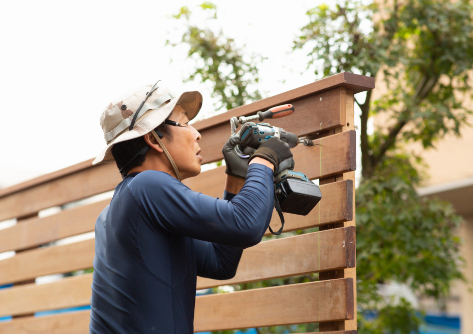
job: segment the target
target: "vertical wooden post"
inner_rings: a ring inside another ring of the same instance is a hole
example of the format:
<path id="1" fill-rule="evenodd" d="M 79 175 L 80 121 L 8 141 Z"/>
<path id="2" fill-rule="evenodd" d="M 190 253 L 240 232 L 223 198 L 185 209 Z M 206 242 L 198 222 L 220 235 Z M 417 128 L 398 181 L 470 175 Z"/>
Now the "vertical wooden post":
<path id="1" fill-rule="evenodd" d="M 354 318 L 353 320 L 319 323 L 319 331 L 355 330 L 357 329 L 357 321 L 356 282 L 356 267 L 340 270 L 331 271 L 319 273 L 319 280 L 326 280 L 340 278 L 353 278 L 354 290 Z M 340 105 L 342 117 L 345 113 L 345 125 L 342 127 L 334 130 L 334 134 L 347 131 L 354 130 L 354 93 L 343 87 L 340 92 L 341 94 L 341 105 Z M 355 172 L 349 172 L 336 176 L 319 180 L 321 185 L 333 182 L 345 180 L 352 180 L 355 188 Z M 348 221 L 344 223 L 331 224 L 325 225 L 320 227 L 320 231 L 348 226 L 356 226 L 355 213 L 354 211 L 352 221 Z M 353 188 L 353 210 L 355 210 L 355 189 Z"/>
<path id="2" fill-rule="evenodd" d="M 20 224 L 25 221 L 31 218 L 37 217 L 38 216 L 38 212 L 25 216 L 17 218 L 17 224 Z M 19 286 L 29 284 L 34 284 L 35 282 L 35 278 L 19 282 L 15 282 L 12 286 Z M 32 317 L 34 316 L 34 313 L 30 313 L 28 314 L 19 315 L 15 315 L 11 318 L 15 319 L 19 318 Z M 29 250 L 30 249 L 26 249 L 17 251 L 15 256 Z"/>

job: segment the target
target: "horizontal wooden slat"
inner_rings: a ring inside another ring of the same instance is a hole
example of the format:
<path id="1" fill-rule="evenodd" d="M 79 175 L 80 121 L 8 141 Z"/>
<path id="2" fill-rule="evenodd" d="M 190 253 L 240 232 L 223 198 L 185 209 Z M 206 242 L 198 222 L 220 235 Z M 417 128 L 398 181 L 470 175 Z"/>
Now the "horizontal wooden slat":
<path id="1" fill-rule="evenodd" d="M 39 246 L 60 239 L 88 232 L 94 231 L 95 226 L 95 222 L 101 211 L 110 203 L 110 199 L 61 211 L 59 213 L 41 218 L 35 218 L 29 219 L 6 229 L 0 230 L 0 252 L 15 250 L 21 250 Z"/>
<path id="2" fill-rule="evenodd" d="M 291 101 L 299 99 L 329 90 L 333 90 L 338 87 L 342 87 L 355 93 L 370 90 L 375 87 L 375 82 L 374 78 L 354 74 L 346 72 L 344 73 L 336 74 L 295 89 L 242 106 L 233 109 L 225 113 L 202 121 L 195 124 L 196 129 L 201 130 L 205 128 L 209 128 L 219 124 L 228 122 L 231 117 L 245 115 L 253 114 L 258 111 Z"/>
<path id="3" fill-rule="evenodd" d="M 92 267 L 94 255 L 94 245 L 95 239 L 92 239 L 64 245 L 47 247 L 23 252 L 13 257 L 5 259 L 0 261 L 0 284 L 12 283 L 26 280 L 28 279 L 51 274 L 69 272 Z"/>
<path id="4" fill-rule="evenodd" d="M 200 278 L 197 283 L 199 289 L 228 284 L 233 284 L 302 274 L 327 270 L 354 267 L 355 231 L 353 227 L 321 232 L 264 242 L 254 247 L 245 250 L 235 278 L 224 282 Z M 94 255 L 94 239 L 66 245 L 49 247 L 25 252 L 19 255 L 0 261 L 0 284 L 12 283 L 46 275 L 73 271 L 92 267 Z M 303 255 L 312 254 L 317 255 L 308 260 Z M 321 248 L 324 252 L 318 252 Z"/>
<path id="5" fill-rule="evenodd" d="M 114 164 L 105 164 L 83 170 L 24 190 L 17 192 L 5 197 L 0 198 L 0 220 L 23 216 L 33 213 L 46 208 L 66 203 L 107 191 L 112 190 L 121 180 Z M 354 131 L 349 131 L 315 140 L 318 145 L 312 147 L 308 147 L 300 145 L 293 149 L 294 158 L 296 162 L 296 170 L 303 172 L 310 178 L 324 177 L 356 169 L 356 136 Z M 220 189 L 219 194 L 223 192 L 224 177 L 223 166 L 207 174 L 203 173 L 197 177 L 186 180 L 185 183 L 195 190 L 200 191 L 207 188 L 209 184 L 215 189 Z M 210 184 L 209 179 L 213 180 Z"/>
<path id="6" fill-rule="evenodd" d="M 51 207 L 64 204 L 73 201 L 81 199 L 114 189 L 121 179 L 115 164 L 106 164 L 84 169 L 50 181 L 46 183 L 42 183 L 4 197 L 0 197 L 0 221 L 7 219 L 24 216 Z"/>
<path id="7" fill-rule="evenodd" d="M 0 323 L 0 332 L 4 334 L 36 334 L 40 333 L 57 334 L 82 334 L 87 332 L 89 324 L 90 311 L 82 311 L 72 313 L 32 318 L 10 321 L 12 322 Z M 304 334 L 358 334 L 358 331 L 354 330 L 350 330 L 346 331 L 321 332 L 307 333 L 301 333 Z"/>
<path id="8" fill-rule="evenodd" d="M 43 175 L 37 177 L 23 182 L 0 190 L 0 197 L 3 197 L 19 191 L 21 191 L 39 184 L 48 182 L 61 177 L 89 168 L 92 164 L 93 159 L 90 159 L 79 163 L 62 169 L 54 172 Z"/>
<path id="9" fill-rule="evenodd" d="M 33 284 L 29 284 L 0 290 L 0 316 L 28 314 L 40 311 L 52 310 L 56 309 L 88 305 L 90 302 L 92 278 L 92 273 L 79 276 L 71 277 L 58 281 L 39 285 Z"/>
<path id="10" fill-rule="evenodd" d="M 355 227 L 347 227 L 285 238 L 261 243 L 244 251 L 235 277 L 229 280 L 222 281 L 199 277 L 197 283 L 198 289 L 214 287 L 214 286 L 236 284 L 266 279 L 293 276 L 316 272 L 353 267 L 355 266 Z"/>
<path id="11" fill-rule="evenodd" d="M 195 332 L 206 331 L 271 326 L 339 320 L 353 319 L 354 313 L 353 284 L 352 279 L 338 279 L 329 281 L 298 284 L 215 295 L 202 296 L 196 299 L 196 305 L 194 327 Z"/>
<path id="12" fill-rule="evenodd" d="M 299 145 L 292 150 L 295 162 L 295 170 L 299 171 L 307 175 L 311 179 L 319 178 L 354 170 L 356 169 L 356 136 L 355 131 L 348 131 L 318 139 L 314 141 L 317 145 L 310 147 Z M 214 169 L 208 172 L 202 173 L 196 177 L 184 180 L 184 184 L 188 185 L 193 190 L 202 192 L 213 197 L 220 196 L 223 192 L 226 177 L 225 170 L 225 165 Z"/>
<path id="13" fill-rule="evenodd" d="M 271 125 L 280 127 L 299 136 L 303 136 L 345 125 L 345 92 L 344 88 L 338 88 L 295 100 L 287 100 L 278 104 L 289 103 L 293 104 L 295 110 L 293 114 L 284 118 L 267 120 Z M 216 119 L 226 120 L 211 127 L 206 127 L 199 130 L 202 136 L 199 144 L 202 149 L 201 155 L 203 159 L 202 163 L 206 163 L 218 160 L 223 159 L 222 148 L 229 136 L 231 132 L 229 120 L 233 114 L 240 116 L 242 114 L 235 114 L 236 109 L 208 120 L 208 121 L 214 123 Z M 254 110 L 253 104 L 240 108 L 250 110 Z M 273 106 L 271 105 L 265 105 L 267 106 L 256 110 L 263 110 Z M 260 100 L 254 104 L 261 104 Z M 202 124 L 196 124 L 198 128 Z"/>
<path id="14" fill-rule="evenodd" d="M 109 203 L 109 199 L 99 202 L 63 211 L 57 214 L 42 218 L 34 218 L 0 231 L 0 252 L 28 248 L 43 244 L 63 238 L 83 233 L 94 231 L 96 218 L 103 209 Z M 317 226 L 325 224 L 348 221 L 352 220 L 353 214 L 353 188 L 351 180 L 347 180 L 328 184 L 320 186 L 323 197 L 316 207 L 306 216 L 301 216 L 285 213 L 285 232 Z M 212 182 L 202 183 L 208 187 L 199 189 L 205 193 L 216 197 L 223 190 L 223 185 L 216 187 Z M 280 223 L 279 217 L 274 210 L 271 225 L 273 229 L 279 229 Z M 216 173 L 212 171 L 201 173 L 207 175 Z M 266 235 L 270 234 L 269 229 Z"/>
<path id="15" fill-rule="evenodd" d="M 298 284 L 278 287 L 259 289 L 215 295 L 196 297 L 195 331 L 204 331 L 267 326 L 352 319 L 354 315 L 353 279 L 338 279 L 336 280 Z M 0 294 L 0 316 L 5 315 L 30 313 L 46 309 L 54 309 L 60 307 L 68 307 L 86 305 L 90 302 L 90 288 L 91 280 L 85 280 L 80 277 L 72 277 L 59 282 L 35 286 L 28 286 L 9 289 L 14 290 L 23 289 L 21 297 L 29 299 L 30 303 L 12 298 L 20 296 L 17 290 L 15 295 L 8 296 L 3 290 Z M 0 332 L 4 333 L 3 329 L 9 325 L 0 323 Z M 54 296 L 51 296 L 51 290 L 49 286 L 54 284 Z M 81 312 L 82 316 L 88 317 L 88 312 Z M 74 322 L 82 323 L 75 316 Z M 63 318 L 61 323 L 68 323 Z"/>
<path id="16" fill-rule="evenodd" d="M 0 333 L 5 334 L 52 334 L 84 334 L 88 333 L 90 315 L 90 311 L 80 311 L 78 312 L 68 313 L 49 316 L 21 318 L 8 322 L 0 322 Z"/>

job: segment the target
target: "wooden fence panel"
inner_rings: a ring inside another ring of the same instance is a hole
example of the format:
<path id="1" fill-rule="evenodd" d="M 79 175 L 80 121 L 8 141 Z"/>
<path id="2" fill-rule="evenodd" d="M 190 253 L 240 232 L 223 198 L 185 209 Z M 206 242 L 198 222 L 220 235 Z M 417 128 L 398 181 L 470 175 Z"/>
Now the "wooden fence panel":
<path id="1" fill-rule="evenodd" d="M 29 219 L 21 223 L 2 230 L 0 230 L 0 252 L 4 252 L 12 250 L 20 250 L 35 247 L 49 243 L 56 240 L 76 235 L 94 231 L 95 227 L 95 222 L 101 211 L 110 203 L 109 199 L 94 203 L 65 210 L 63 210 L 58 213 L 46 217 Z"/>
<path id="2" fill-rule="evenodd" d="M 355 266 L 355 227 L 349 227 L 324 232 L 320 232 L 274 240 L 264 242 L 246 250 L 243 254 L 236 276 L 230 280 L 220 281 L 198 277 L 197 290 L 221 285 L 232 284 L 291 276 L 336 269 L 351 268 Z M 87 302 L 90 298 L 91 273 L 43 285 L 28 285 L 0 290 L 0 315 L 18 314 L 83 305 L 85 296 Z M 0 274 L 5 270 L 4 280 L 16 275 L 18 281 L 41 275 L 87 268 L 92 266 L 94 251 L 93 239 L 72 244 L 36 250 L 10 259 L 15 264 L 8 267 L 0 267 Z M 80 299 L 64 298 L 63 291 L 67 291 L 68 287 L 75 290 Z M 32 303 L 26 296 L 38 296 L 36 304 Z M 12 272 L 11 267 L 19 267 L 23 269 L 18 273 Z M 85 288 L 82 292 L 78 291 L 78 286 Z M 303 255 L 314 254 L 309 258 Z M 10 301 L 15 301 L 14 307 Z M 41 263 L 47 264 L 44 268 Z M 69 304 L 64 304 L 66 300 Z"/>
<path id="3" fill-rule="evenodd" d="M 196 301 L 195 330 L 200 331 L 283 325 L 320 321 L 320 330 L 327 333 L 356 334 L 355 220 L 354 213 L 354 172 L 356 165 L 356 147 L 354 125 L 354 93 L 374 89 L 374 79 L 348 73 L 341 73 L 293 90 L 246 105 L 194 124 L 203 137 L 200 143 L 204 163 L 223 159 L 221 148 L 230 133 L 229 119 L 234 116 L 249 115 L 280 104 L 292 103 L 296 110 L 292 116 L 269 122 L 301 136 L 310 136 L 316 145 L 312 147 L 298 146 L 293 151 L 297 169 L 312 179 L 319 179 L 323 198 L 311 213 L 306 216 L 286 214 L 285 232 L 319 226 L 320 232 L 268 241 L 244 251 L 236 276 L 232 280 L 220 281 L 198 278 L 197 285 L 198 289 L 227 284 L 235 284 L 319 272 L 320 282 L 299 284 L 198 297 Z M 14 321 L 0 324 L 0 333 L 87 333 L 89 311 L 37 318 L 30 317 L 33 312 L 86 305 L 90 302 L 92 274 L 85 274 L 42 285 L 31 284 L 35 277 L 56 273 L 62 273 L 91 267 L 94 254 L 94 239 L 66 245 L 35 248 L 63 238 L 93 231 L 96 218 L 110 200 L 105 200 L 62 211 L 57 214 L 41 218 L 36 217 L 40 210 L 69 203 L 114 189 L 121 178 L 114 163 L 93 167 L 90 160 L 0 191 L 0 221 L 16 217 L 21 223 L 0 231 L 0 252 L 15 250 L 19 252 L 13 257 L 0 261 L 0 284 L 15 283 L 14 287 L 0 290 L 0 315 L 13 315 Z M 222 196 L 225 178 L 224 167 L 220 167 L 183 182 L 192 189 L 214 197 Z M 278 216 L 273 214 L 272 229 L 278 229 L 280 225 Z"/>
<path id="4" fill-rule="evenodd" d="M 91 293 L 92 275 L 88 274 L 74 277 L 71 277 L 55 282 L 38 285 L 32 284 L 3 289 L 0 290 L 0 316 L 16 315 L 27 314 L 35 312 L 66 308 L 86 305 L 90 303 Z"/>
<path id="5" fill-rule="evenodd" d="M 64 245 L 41 248 L 24 252 L 16 256 L 0 261 L 0 284 L 12 283 L 51 274 L 69 272 L 92 267 L 95 251 L 94 244 L 96 239 L 92 239 Z"/>
<path id="6" fill-rule="evenodd" d="M 48 208 L 78 200 L 114 189 L 117 184 L 122 180 L 116 170 L 116 166 L 111 164 L 105 164 L 84 169 L 52 180 L 46 183 L 39 184 L 0 198 L 0 221 L 8 219 L 27 215 Z"/>
<path id="7" fill-rule="evenodd" d="M 195 332 L 238 328 L 261 327 L 278 325 L 351 319 L 354 317 L 353 298 L 353 284 L 352 279 L 339 279 L 322 282 L 315 282 L 221 294 L 196 297 L 196 305 L 194 326 Z M 91 297 L 83 295 L 84 287 L 79 287 L 78 292 L 71 288 L 78 284 L 70 285 L 63 284 L 61 291 L 64 295 L 63 305 L 69 304 L 86 305 Z M 32 296 L 32 303 L 27 312 L 34 312 L 38 310 L 35 301 L 41 299 L 48 299 L 47 289 L 40 290 L 36 289 L 36 294 Z M 75 323 L 84 324 L 82 320 L 77 318 L 78 314 L 88 319 L 89 312 L 82 312 L 70 315 L 74 320 L 68 320 L 61 318 L 63 324 L 71 321 Z M 14 314 L 20 311 L 12 300 L 7 314 Z M 0 323 L 0 332 L 7 333 L 8 327 L 15 328 L 7 323 Z M 31 291 L 27 291 L 27 287 L 22 287 L 26 296 L 30 296 Z M 57 324 L 57 317 L 45 317 L 50 319 Z M 32 321 L 32 319 L 16 320 L 13 322 Z M 92 282 L 83 280 L 81 284 L 89 284 Z M 76 299 L 72 302 L 67 300 L 72 296 Z M 37 287 L 44 287 L 49 284 L 45 284 Z M 294 307 L 286 307 L 290 304 Z M 69 279 L 69 283 L 73 280 Z"/>
<path id="8" fill-rule="evenodd" d="M 353 268 L 355 264 L 355 227 L 349 227 L 332 230 L 328 233 L 324 232 L 314 233 L 274 240 L 261 243 L 244 251 L 235 277 L 229 280 L 220 281 L 211 279 L 198 277 L 198 289 L 224 285 L 237 284 L 262 280 L 264 279 L 286 277 L 330 270 L 348 268 Z M 312 254 L 309 258 L 306 254 Z"/>
<path id="9" fill-rule="evenodd" d="M 51 334 L 84 334 L 88 333 L 90 315 L 90 311 L 82 311 L 78 312 L 70 313 L 48 316 L 36 317 L 30 317 L 19 320 L 15 320 L 10 322 L 0 322 L 0 333 L 5 334 L 36 334 L 40 333 Z"/>
<path id="10" fill-rule="evenodd" d="M 195 332 L 240 328 L 261 327 L 303 323 L 353 319 L 354 315 L 353 298 L 353 279 L 340 279 L 322 282 L 305 283 L 260 289 L 249 290 L 218 295 L 209 295 L 196 298 L 196 305 L 194 327 Z"/>

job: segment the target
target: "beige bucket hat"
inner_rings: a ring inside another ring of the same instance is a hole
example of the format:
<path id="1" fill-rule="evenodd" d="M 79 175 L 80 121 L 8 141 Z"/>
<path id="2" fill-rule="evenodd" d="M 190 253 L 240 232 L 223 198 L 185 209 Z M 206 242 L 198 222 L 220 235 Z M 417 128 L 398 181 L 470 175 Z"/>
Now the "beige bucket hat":
<path id="1" fill-rule="evenodd" d="M 176 95 L 158 81 L 154 86 L 149 85 L 145 86 L 139 90 L 122 96 L 108 105 L 102 113 L 100 123 L 104 133 L 104 138 L 107 146 L 101 151 L 93 162 L 93 165 L 114 160 L 111 151 L 114 144 L 136 138 L 144 135 L 150 132 L 163 123 L 166 118 L 170 115 L 176 105 L 181 105 L 187 113 L 189 121 L 197 115 L 202 105 L 202 96 L 200 92 L 196 91 L 185 92 L 179 95 Z M 139 108 L 138 115 L 136 113 Z"/>

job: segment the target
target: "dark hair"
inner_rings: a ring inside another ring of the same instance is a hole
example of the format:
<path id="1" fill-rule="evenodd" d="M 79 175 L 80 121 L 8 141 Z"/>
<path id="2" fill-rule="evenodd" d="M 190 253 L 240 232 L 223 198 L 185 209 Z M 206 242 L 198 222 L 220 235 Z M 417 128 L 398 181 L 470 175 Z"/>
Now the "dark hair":
<path id="1" fill-rule="evenodd" d="M 133 157 L 138 152 L 143 148 L 148 145 L 142 135 L 141 137 L 118 143 L 112 146 L 111 152 L 115 160 L 117 166 L 119 170 L 129 162 Z M 146 158 L 146 154 L 138 156 L 126 166 L 126 168 L 122 170 L 121 174 L 123 178 L 127 175 L 130 170 L 143 164 Z M 172 140 L 172 134 L 170 130 L 170 126 L 163 122 L 163 123 L 156 128 L 159 131 L 165 135 L 170 140 Z"/>

